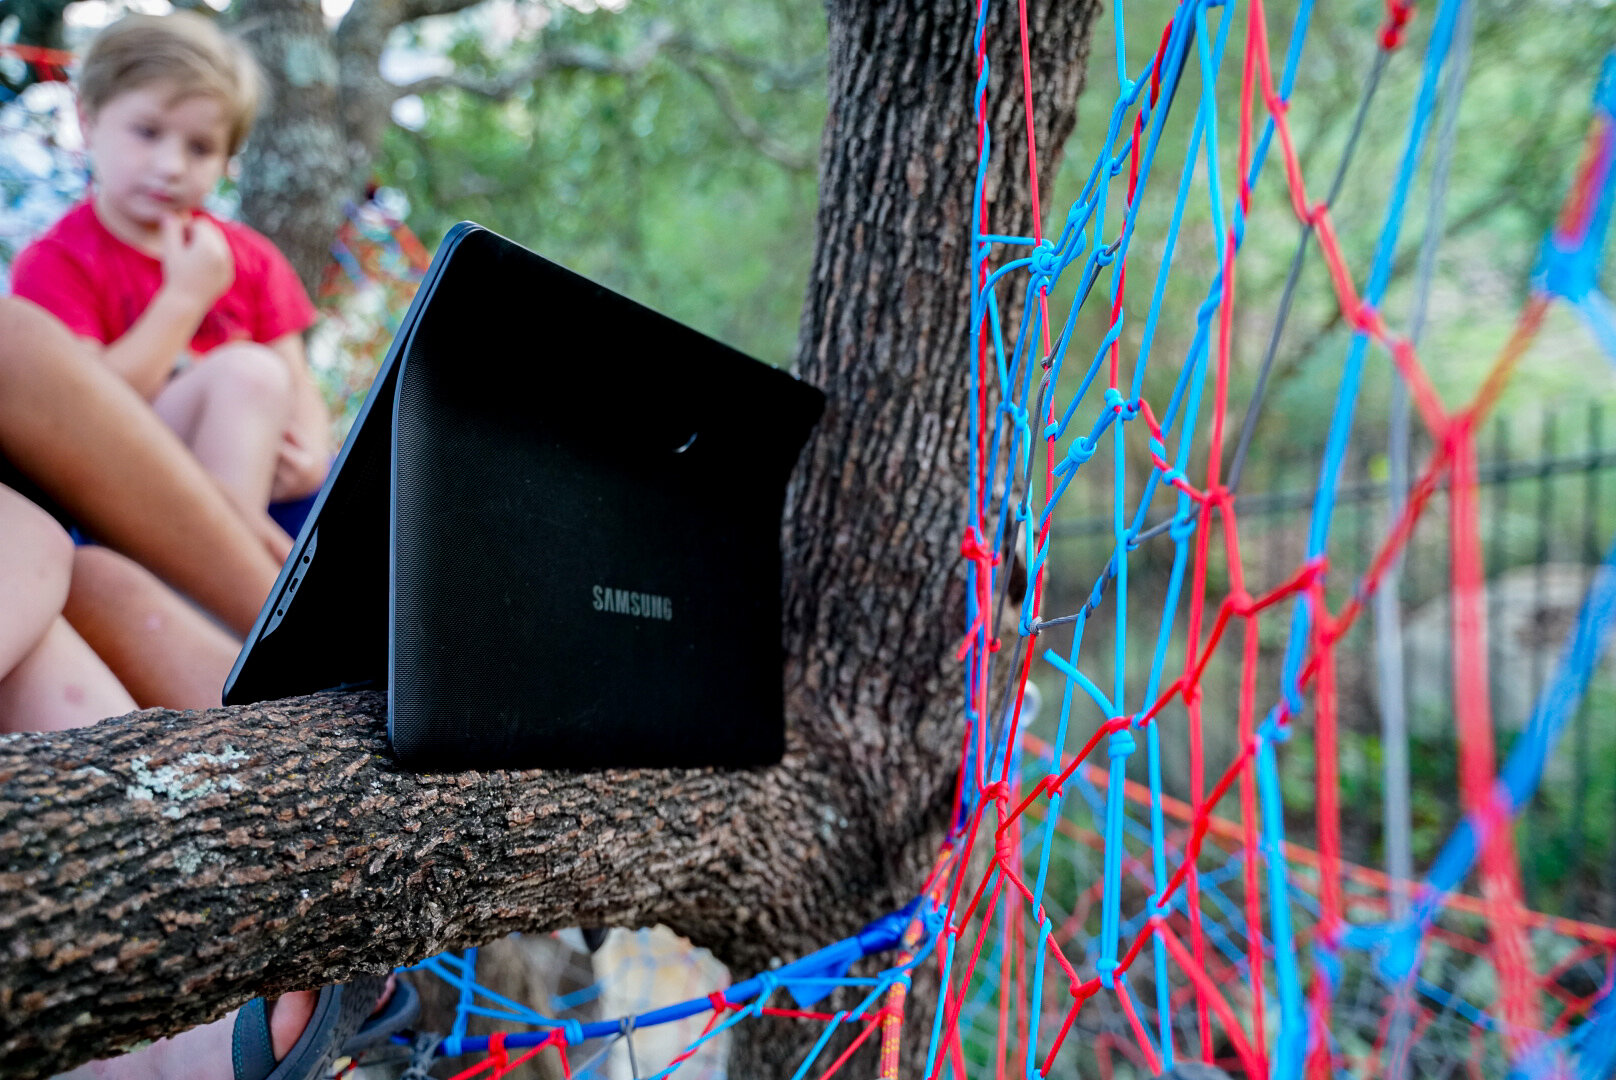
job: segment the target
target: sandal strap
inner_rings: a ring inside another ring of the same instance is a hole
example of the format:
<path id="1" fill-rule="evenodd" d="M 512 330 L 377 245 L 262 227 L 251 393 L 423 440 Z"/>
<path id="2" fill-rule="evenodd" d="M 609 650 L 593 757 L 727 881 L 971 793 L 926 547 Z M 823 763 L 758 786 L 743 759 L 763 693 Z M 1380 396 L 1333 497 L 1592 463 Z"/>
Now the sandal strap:
<path id="1" fill-rule="evenodd" d="M 311 1017 L 298 1041 L 284 1059 L 275 1062 L 269 1034 L 267 1010 L 263 999 L 255 999 L 241 1009 L 234 1028 L 232 1054 L 236 1080 L 319 1080 L 325 1069 L 338 1055 L 345 1042 L 359 1029 L 375 1006 L 385 984 L 385 976 L 364 976 L 344 985 L 321 987 Z"/>
<path id="2" fill-rule="evenodd" d="M 401 1033 L 412 1026 L 419 1017 L 421 1009 L 420 995 L 406 978 L 400 976 L 395 979 L 393 994 L 381 1012 L 367 1017 L 360 1028 L 342 1045 L 342 1056 L 354 1057 L 390 1041 L 395 1034 Z"/>
<path id="3" fill-rule="evenodd" d="M 232 1059 L 235 1080 L 261 1080 L 273 1071 L 276 1064 L 267 1015 L 266 1002 L 261 998 L 254 998 L 241 1007 L 234 1026 L 232 1044 Z"/>

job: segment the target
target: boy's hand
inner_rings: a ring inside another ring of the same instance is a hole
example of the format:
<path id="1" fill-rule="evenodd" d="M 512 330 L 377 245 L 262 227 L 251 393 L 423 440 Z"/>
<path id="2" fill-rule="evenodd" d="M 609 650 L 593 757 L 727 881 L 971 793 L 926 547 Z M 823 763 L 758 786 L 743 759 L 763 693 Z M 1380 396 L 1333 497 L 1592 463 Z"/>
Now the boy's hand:
<path id="1" fill-rule="evenodd" d="M 276 463 L 271 492 L 271 502 L 277 502 L 300 498 L 315 493 L 323 483 L 328 469 L 329 454 L 324 446 L 309 446 L 307 435 L 289 429 L 283 436 Z"/>
<path id="2" fill-rule="evenodd" d="M 210 220 L 202 216 L 185 218 L 177 213 L 163 216 L 161 224 L 162 264 L 164 285 L 193 300 L 206 312 L 233 283 L 235 271 L 233 257 L 223 232 Z"/>

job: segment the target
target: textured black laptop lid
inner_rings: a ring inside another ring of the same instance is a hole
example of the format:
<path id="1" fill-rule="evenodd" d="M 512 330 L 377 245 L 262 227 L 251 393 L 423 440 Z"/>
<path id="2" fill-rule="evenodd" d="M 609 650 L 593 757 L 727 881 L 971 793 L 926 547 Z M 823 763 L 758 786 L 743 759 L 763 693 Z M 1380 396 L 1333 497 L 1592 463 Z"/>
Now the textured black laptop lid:
<path id="1" fill-rule="evenodd" d="M 485 231 L 462 226 L 452 255 L 432 277 L 432 293 L 387 373 L 395 379 L 386 559 L 390 580 L 387 676 L 390 736 L 400 760 L 415 768 L 760 764 L 779 759 L 783 744 L 779 522 L 786 481 L 823 401 L 818 391 Z M 322 549 L 331 543 L 335 520 L 316 523 Z"/>
<path id="2" fill-rule="evenodd" d="M 394 411 L 390 732 L 399 758 L 412 765 L 741 765 L 777 761 L 783 748 L 780 522 L 785 483 L 822 401 L 816 390 L 485 231 L 465 236 L 405 354 Z"/>

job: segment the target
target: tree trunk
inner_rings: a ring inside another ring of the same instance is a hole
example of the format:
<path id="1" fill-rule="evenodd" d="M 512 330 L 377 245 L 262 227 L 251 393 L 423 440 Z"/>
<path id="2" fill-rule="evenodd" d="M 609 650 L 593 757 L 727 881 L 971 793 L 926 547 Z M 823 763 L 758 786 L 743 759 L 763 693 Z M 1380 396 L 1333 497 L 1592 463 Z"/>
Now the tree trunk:
<path id="1" fill-rule="evenodd" d="M 330 262 L 332 241 L 345 216 L 345 205 L 362 198 L 390 118 L 395 91 L 380 75 L 379 63 L 391 32 L 403 23 L 429 15 L 447 14 L 469 6 L 478 0 L 355 0 L 335 31 L 327 31 L 318 0 L 236 0 L 230 12 L 258 60 L 266 81 L 266 101 L 241 160 L 242 218 L 268 236 L 285 253 L 312 294 Z"/>
<path id="2" fill-rule="evenodd" d="M 801 327 L 798 374 L 830 391 L 827 410 L 804 456 L 787 517 L 787 624 L 794 636 L 786 673 L 794 723 L 813 717 L 830 738 L 821 751 L 846 780 L 835 812 L 867 837 L 854 849 L 868 857 L 827 901 L 843 917 L 790 928 L 788 956 L 911 900 L 938 853 L 951 807 L 960 747 L 963 671 L 954 654 L 964 631 L 962 540 L 968 491 L 969 324 L 971 201 L 976 171 L 974 4 L 925 0 L 830 0 L 828 114 L 823 138 L 816 252 Z M 994 232 L 1032 232 L 1029 177 L 1017 6 L 991 3 L 985 42 L 990 61 L 989 123 L 997 138 L 985 188 Z M 1074 122 L 1096 2 L 1028 4 L 1034 114 L 1044 176 L 1052 179 Z M 790 1076 L 792 1059 L 818 1035 L 773 1023 L 737 1029 L 730 1072 L 737 1076 Z M 908 997 L 904 1038 L 911 1048 L 929 1038 L 932 1002 L 924 991 Z"/>
<path id="3" fill-rule="evenodd" d="M 197 714 L 145 711 L 79 731 L 0 739 L 0 949 L 0 1058 L 9 1077 L 37 1077 L 218 1016 L 250 997 L 329 982 L 507 934 L 570 925 L 669 925 L 744 974 L 838 938 L 912 898 L 939 845 L 953 792 L 961 698 L 953 649 L 963 628 L 959 548 L 965 499 L 970 194 L 975 173 L 973 11 L 958 2 L 831 3 L 830 110 L 824 141 L 818 248 L 802 328 L 800 373 L 826 390 L 830 405 L 799 466 L 785 525 L 788 752 L 780 767 L 753 771 L 509 772 L 419 776 L 398 770 L 387 754 L 379 697 L 333 695 Z M 1039 0 L 1030 13 L 1035 117 L 1047 177 L 1071 128 L 1094 4 Z M 989 21 L 996 133 L 1022 130 L 1015 8 L 999 3 Z M 995 231 L 1029 231 L 1025 143 L 1001 134 L 988 187 Z M 275 16 L 253 32 L 261 49 L 290 57 L 307 18 L 297 0 L 253 0 Z M 742 1025 L 734 1076 L 775 1076 L 794 1039 L 748 1040 Z M 322 145 L 317 168 L 334 177 L 341 150 L 315 138 L 264 152 L 286 164 Z M 334 108 L 326 84 L 315 81 L 308 95 Z"/>
<path id="4" fill-rule="evenodd" d="M 358 197 L 368 176 L 368 160 L 357 174 L 350 156 L 339 107 L 339 64 L 317 0 L 240 0 L 239 29 L 259 61 L 266 83 L 266 101 L 241 159 L 239 186 L 243 218 L 271 238 L 288 258 L 311 293 L 330 259 L 331 243 L 343 219 L 345 203 Z"/>

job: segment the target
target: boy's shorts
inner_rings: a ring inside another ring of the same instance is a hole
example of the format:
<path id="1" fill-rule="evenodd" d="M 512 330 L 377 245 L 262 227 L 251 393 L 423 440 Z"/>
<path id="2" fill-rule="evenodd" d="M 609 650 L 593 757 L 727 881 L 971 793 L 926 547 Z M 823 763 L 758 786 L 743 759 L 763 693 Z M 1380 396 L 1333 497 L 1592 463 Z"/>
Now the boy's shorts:
<path id="1" fill-rule="evenodd" d="M 316 500 L 318 492 L 301 498 L 271 504 L 268 509 L 271 518 L 295 539 L 298 535 Z"/>

